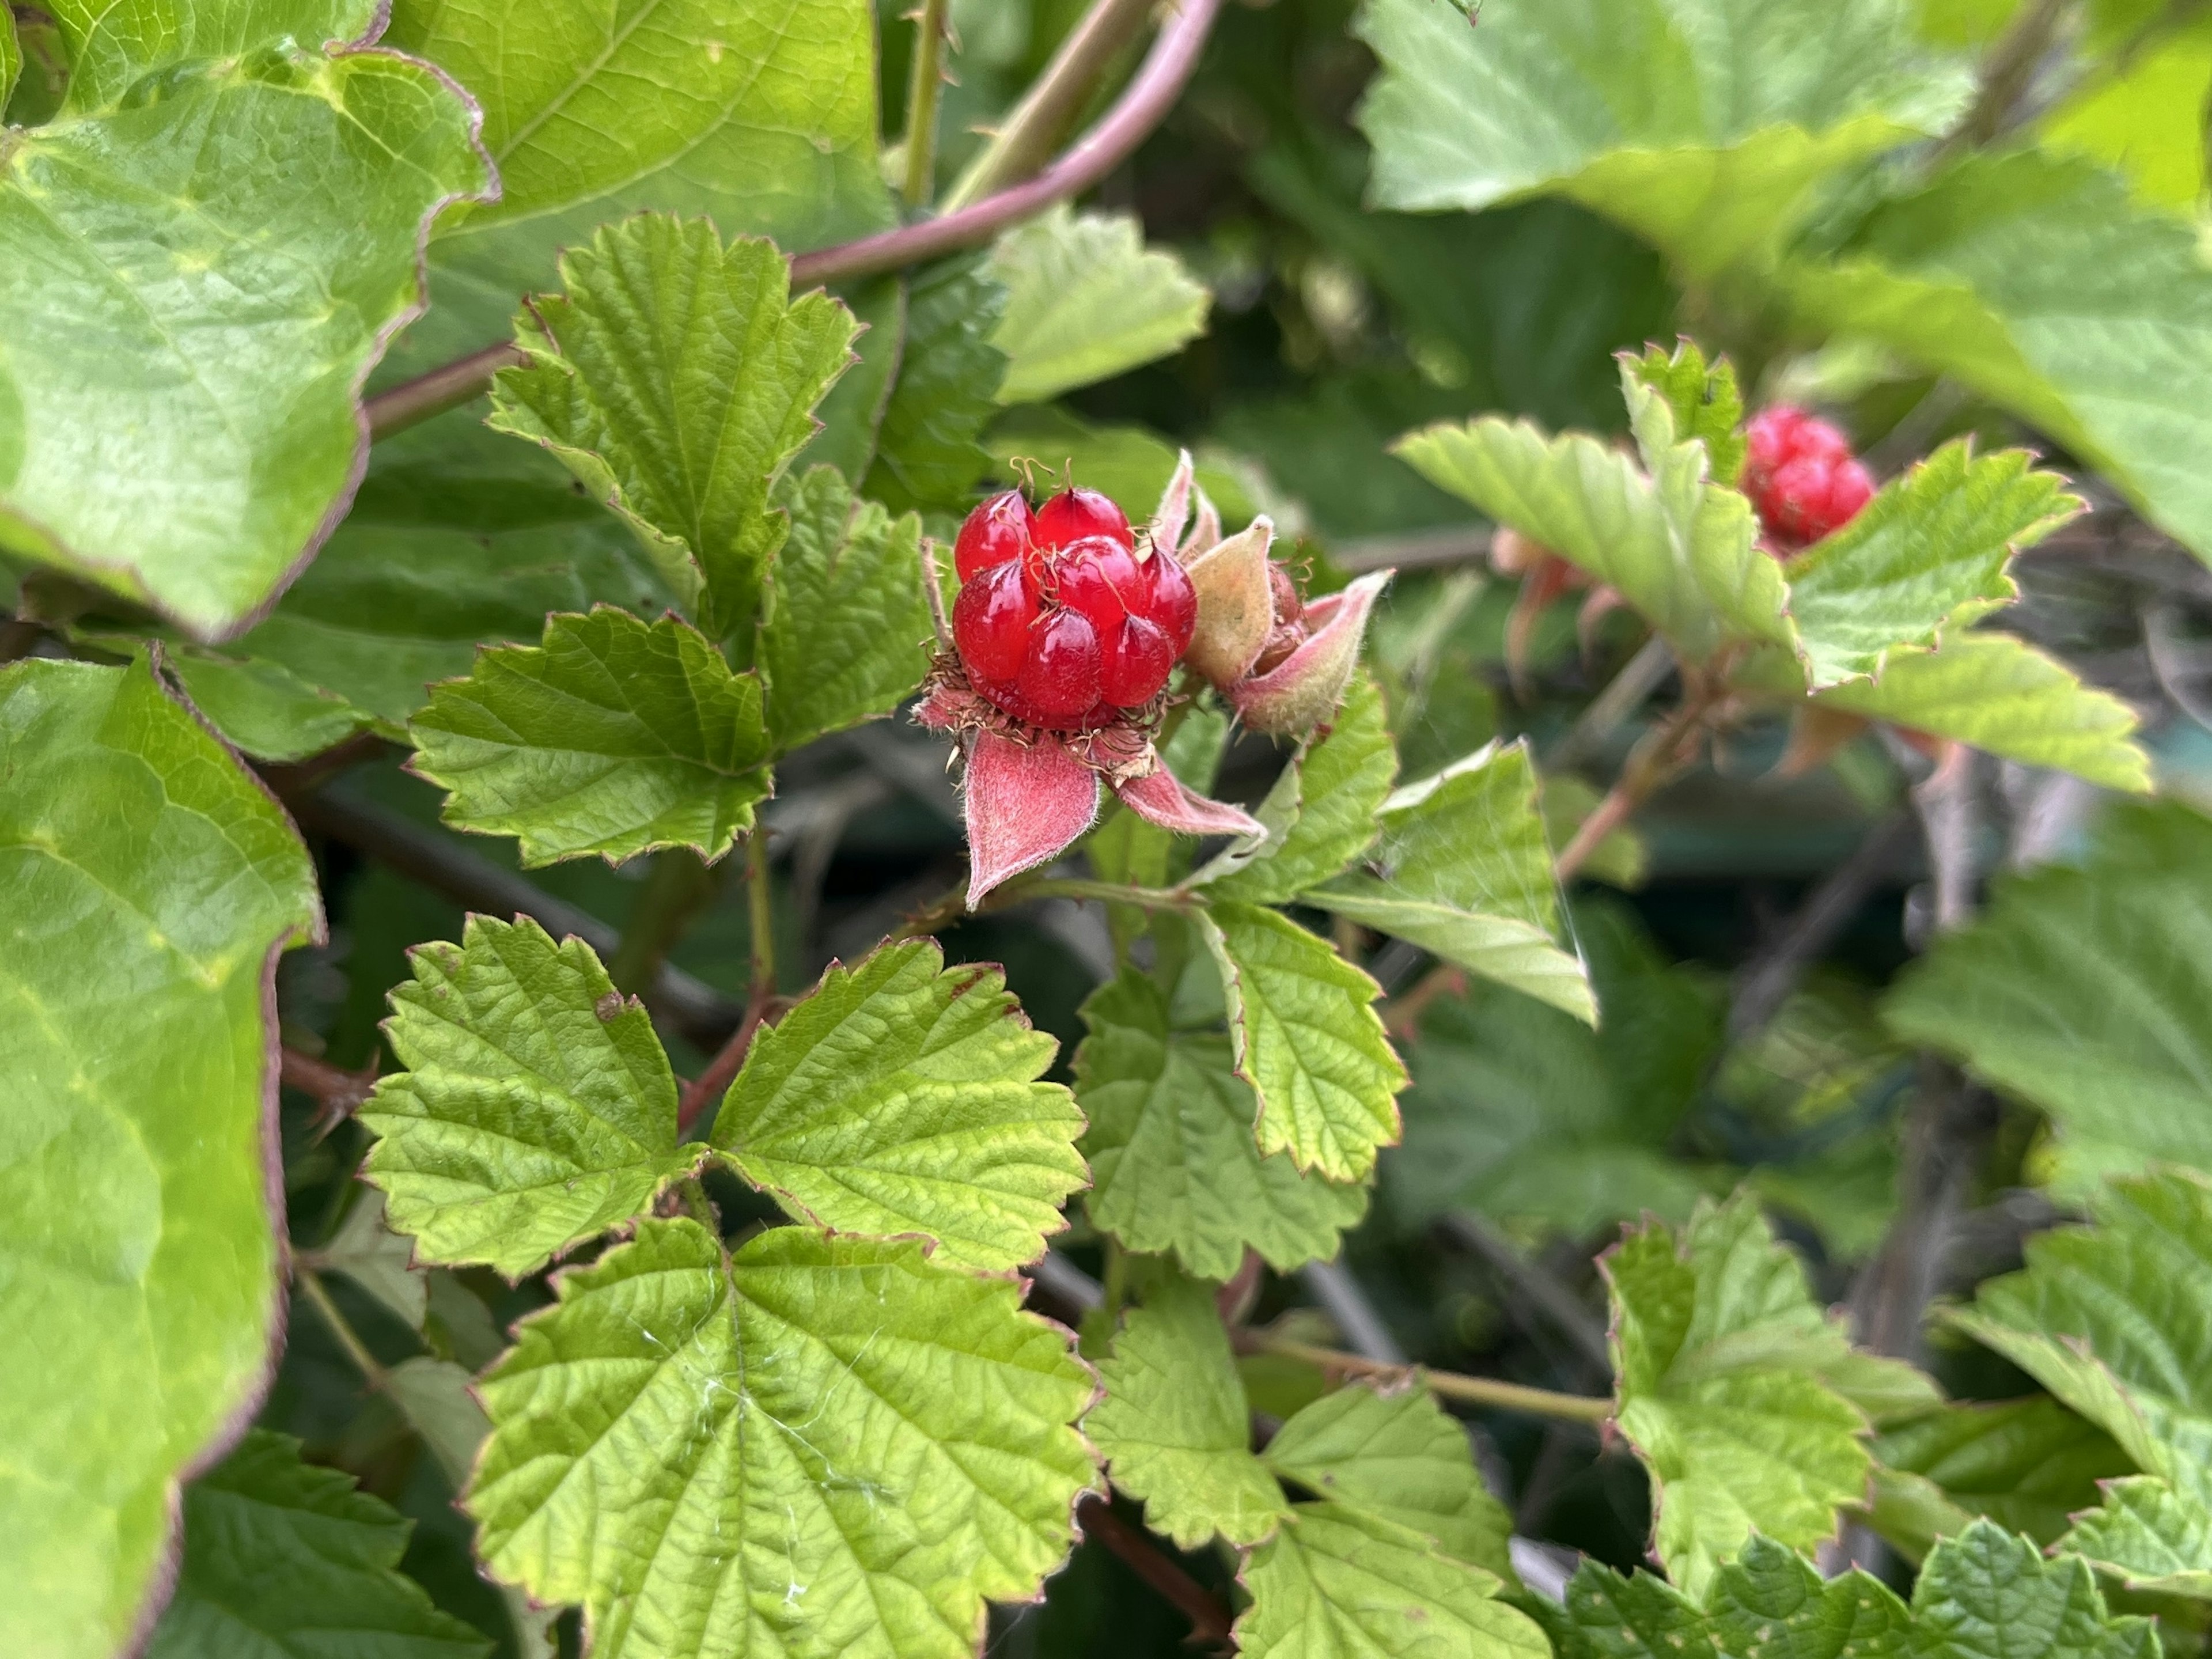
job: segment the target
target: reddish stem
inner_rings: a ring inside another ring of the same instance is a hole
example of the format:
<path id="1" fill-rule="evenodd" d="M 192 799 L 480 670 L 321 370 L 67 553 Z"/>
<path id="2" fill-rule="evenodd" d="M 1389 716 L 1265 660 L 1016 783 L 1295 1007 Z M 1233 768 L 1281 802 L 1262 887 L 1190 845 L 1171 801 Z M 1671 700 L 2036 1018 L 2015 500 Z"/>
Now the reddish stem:
<path id="1" fill-rule="evenodd" d="M 788 1005 L 788 998 L 761 994 L 757 988 L 741 1024 L 698 1078 L 685 1085 L 679 1098 L 678 1137 L 688 1135 L 699 1118 L 727 1089 L 738 1073 L 758 1030 Z"/>
<path id="2" fill-rule="evenodd" d="M 1076 1517 L 1085 1536 L 1112 1552 L 1192 1622 L 1194 1639 L 1224 1645 L 1230 1638 L 1232 1620 L 1221 1601 L 1157 1547 L 1148 1534 L 1115 1514 L 1106 1499 L 1089 1493 L 1079 1501 Z"/>

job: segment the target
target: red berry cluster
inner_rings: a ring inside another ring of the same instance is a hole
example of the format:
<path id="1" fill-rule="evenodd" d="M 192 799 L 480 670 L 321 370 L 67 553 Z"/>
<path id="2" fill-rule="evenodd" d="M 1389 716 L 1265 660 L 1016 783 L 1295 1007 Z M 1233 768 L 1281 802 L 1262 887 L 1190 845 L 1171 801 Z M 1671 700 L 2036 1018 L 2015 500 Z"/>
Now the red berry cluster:
<path id="1" fill-rule="evenodd" d="M 1774 547 L 1791 552 L 1831 534 L 1854 517 L 1873 495 L 1873 483 L 1865 468 L 1852 456 L 1849 441 L 1837 428 L 1793 405 L 1778 404 L 1765 409 L 1749 422 L 1743 484 Z"/>
<path id="2" fill-rule="evenodd" d="M 985 501 L 967 517 L 955 542 L 956 565 L 962 584 L 952 615 L 953 641 L 975 690 L 1015 719 L 1049 731 L 1093 730 L 1154 699 L 1192 640 L 1198 600 L 1189 577 L 1164 550 L 1139 559 L 1128 519 L 1109 498 L 1094 490 L 1071 488 L 1033 512 L 1021 491 L 1010 490 Z"/>

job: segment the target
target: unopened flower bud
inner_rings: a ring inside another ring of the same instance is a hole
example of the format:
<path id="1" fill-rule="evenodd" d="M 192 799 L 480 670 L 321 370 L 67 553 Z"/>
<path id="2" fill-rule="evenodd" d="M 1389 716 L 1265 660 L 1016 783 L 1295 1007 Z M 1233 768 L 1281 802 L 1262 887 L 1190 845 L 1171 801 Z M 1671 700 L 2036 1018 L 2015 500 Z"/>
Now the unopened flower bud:
<path id="1" fill-rule="evenodd" d="M 1273 522 L 1263 514 L 1245 530 L 1185 558 L 1184 566 L 1198 596 L 1198 617 L 1186 659 L 1218 687 L 1225 689 L 1248 672 L 1276 623 L 1267 551 L 1272 544 Z"/>
<path id="2" fill-rule="evenodd" d="M 1273 735 L 1300 735 L 1331 718 L 1341 701 L 1356 665 L 1365 625 L 1376 598 L 1394 572 L 1380 571 L 1361 578 L 1345 589 L 1307 604 L 1302 623 L 1308 634 L 1278 665 L 1230 685 L 1225 692 L 1242 721 L 1252 730 Z"/>

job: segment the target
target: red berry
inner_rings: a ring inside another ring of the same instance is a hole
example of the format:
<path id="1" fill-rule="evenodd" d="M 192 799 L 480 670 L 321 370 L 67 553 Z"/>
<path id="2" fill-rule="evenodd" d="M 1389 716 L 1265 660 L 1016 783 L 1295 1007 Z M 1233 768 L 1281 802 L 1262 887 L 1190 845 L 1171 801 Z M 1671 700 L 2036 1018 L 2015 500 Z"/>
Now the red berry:
<path id="1" fill-rule="evenodd" d="M 1018 490 L 1010 489 L 976 506 L 963 524 L 956 539 L 955 561 L 957 573 L 963 582 L 980 573 L 1018 557 L 1031 540 L 1034 519 L 1026 499 Z"/>
<path id="2" fill-rule="evenodd" d="M 1197 618 L 1198 601 L 1194 587 L 1187 572 L 1170 554 L 1157 549 L 1145 568 L 1150 578 L 1151 592 L 1146 609 L 1151 619 L 1161 628 L 1171 645 L 1174 658 L 1179 659 L 1190 645 Z"/>
<path id="3" fill-rule="evenodd" d="M 1125 514 L 1108 497 L 1098 491 L 1074 487 L 1050 498 L 1036 514 L 1032 535 L 1036 543 L 1048 549 L 1060 549 L 1085 538 L 1097 535 L 1109 536 L 1125 547 L 1133 546 L 1133 536 Z"/>
<path id="4" fill-rule="evenodd" d="M 1049 556 L 1053 602 L 1084 613 L 1103 639 L 1130 613 L 1146 608 L 1150 583 L 1129 549 L 1107 537 L 1088 537 Z"/>
<path id="5" fill-rule="evenodd" d="M 1790 405 L 1776 405 L 1761 411 L 1749 424 L 1743 483 L 1772 544 L 1788 552 L 1830 535 L 1854 517 L 1873 494 L 1872 478 L 1851 455 L 1848 440 L 1833 426 Z"/>
<path id="6" fill-rule="evenodd" d="M 1024 588 L 1019 564 L 1009 562 L 991 568 L 963 585 L 954 605 L 952 622 L 955 642 L 961 657 L 974 678 L 987 681 L 1012 680 L 1021 669 L 1030 649 L 1030 633 L 1038 611 Z"/>
<path id="7" fill-rule="evenodd" d="M 1104 702 L 1123 708 L 1138 708 L 1149 702 L 1164 685 L 1173 668 L 1176 655 L 1168 635 L 1151 620 L 1133 614 L 1123 618 L 1116 628 L 1101 633 L 1103 648 L 1100 682 Z"/>
<path id="8" fill-rule="evenodd" d="M 1078 611 L 1062 610 L 1053 612 L 1030 630 L 1027 653 L 1013 684 L 1023 702 L 1042 716 L 1039 724 L 1057 725 L 1088 713 L 1101 699 L 1101 653 L 1097 635 L 1089 620 Z"/>

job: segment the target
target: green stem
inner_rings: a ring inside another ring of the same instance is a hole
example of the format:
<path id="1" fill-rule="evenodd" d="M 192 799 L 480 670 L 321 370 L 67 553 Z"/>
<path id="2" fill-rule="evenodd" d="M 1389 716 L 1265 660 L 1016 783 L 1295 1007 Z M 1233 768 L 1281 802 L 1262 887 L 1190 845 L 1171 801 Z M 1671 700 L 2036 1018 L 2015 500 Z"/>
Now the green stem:
<path id="1" fill-rule="evenodd" d="M 350 1358 L 372 1388 L 382 1389 L 388 1380 L 388 1371 L 374 1357 L 340 1310 L 317 1273 L 301 1267 L 295 1271 L 295 1283 L 307 1301 L 314 1307 Z"/>
<path id="2" fill-rule="evenodd" d="M 717 875 L 691 848 L 680 847 L 665 848 L 656 855 L 643 891 L 640 894 L 609 966 L 610 975 L 617 988 L 626 994 L 639 994 L 650 986 L 668 953 L 715 886 Z"/>
<path id="3" fill-rule="evenodd" d="M 695 1176 L 683 1177 L 676 1184 L 676 1190 L 683 1207 L 690 1217 L 710 1231 L 719 1235 L 720 1222 L 713 1204 L 700 1180 Z"/>
<path id="4" fill-rule="evenodd" d="M 939 97 L 943 82 L 942 52 L 945 37 L 947 0 L 925 0 L 915 15 L 916 35 L 908 94 L 903 197 L 910 206 L 927 207 L 933 193 Z"/>
<path id="5" fill-rule="evenodd" d="M 1104 1245 L 1103 1300 L 1102 1306 L 1104 1328 L 1110 1334 L 1117 1325 L 1127 1296 L 1128 1275 L 1128 1257 L 1117 1239 L 1109 1236 Z"/>
<path id="6" fill-rule="evenodd" d="M 769 858 L 769 831 L 757 825 L 746 842 L 746 871 L 751 981 L 750 1000 L 757 1007 L 777 993 L 773 896 Z"/>
<path id="7" fill-rule="evenodd" d="M 1613 1417 L 1616 1407 L 1611 1398 L 1569 1395 L 1499 1380 L 1415 1367 L 1412 1374 L 1431 1392 L 1441 1397 L 1566 1421 L 1601 1424 Z M 1237 1341 L 1245 1348 L 1304 1361 L 1328 1370 L 1359 1375 L 1399 1376 L 1407 1368 L 1255 1330 L 1237 1333 Z"/>

